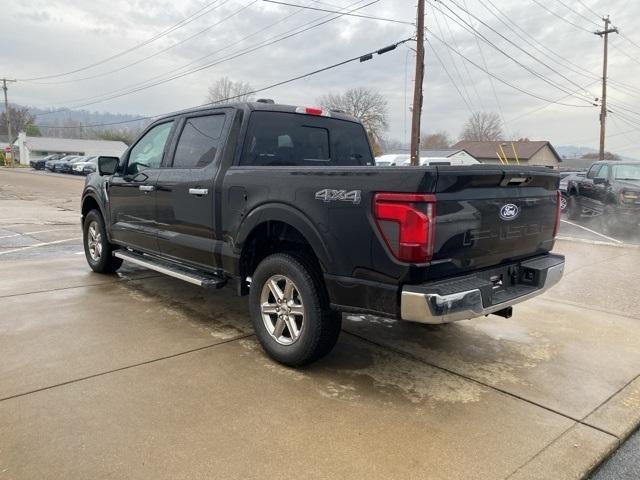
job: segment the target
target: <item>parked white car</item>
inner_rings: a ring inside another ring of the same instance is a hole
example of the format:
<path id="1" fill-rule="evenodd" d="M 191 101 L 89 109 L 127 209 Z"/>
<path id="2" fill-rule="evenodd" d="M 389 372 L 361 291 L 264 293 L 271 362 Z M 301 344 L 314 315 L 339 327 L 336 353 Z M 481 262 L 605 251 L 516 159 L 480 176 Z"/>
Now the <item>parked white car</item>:
<path id="1" fill-rule="evenodd" d="M 85 175 L 85 167 L 92 165 L 97 164 L 98 156 L 90 156 L 88 157 L 84 157 L 82 161 L 77 162 L 73 164 L 72 169 L 73 174 L 81 175 Z"/>

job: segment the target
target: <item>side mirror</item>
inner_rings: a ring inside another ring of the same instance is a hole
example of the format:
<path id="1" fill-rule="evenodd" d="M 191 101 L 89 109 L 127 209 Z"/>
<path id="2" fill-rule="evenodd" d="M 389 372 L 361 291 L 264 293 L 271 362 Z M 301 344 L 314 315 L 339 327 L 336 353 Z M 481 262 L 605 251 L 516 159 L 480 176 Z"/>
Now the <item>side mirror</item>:
<path id="1" fill-rule="evenodd" d="M 607 183 L 607 179 L 602 177 L 595 177 L 593 181 L 594 185 L 603 185 Z"/>
<path id="2" fill-rule="evenodd" d="M 116 173 L 119 163 L 119 157 L 103 156 L 98 157 L 98 171 L 100 176 L 108 175 L 112 175 Z"/>

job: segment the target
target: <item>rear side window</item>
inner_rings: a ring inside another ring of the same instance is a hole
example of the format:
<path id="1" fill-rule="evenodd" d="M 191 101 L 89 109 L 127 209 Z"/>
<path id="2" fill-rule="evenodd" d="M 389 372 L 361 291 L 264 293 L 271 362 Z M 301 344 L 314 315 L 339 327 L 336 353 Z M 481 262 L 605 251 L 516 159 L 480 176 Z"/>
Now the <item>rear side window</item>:
<path id="1" fill-rule="evenodd" d="M 173 168 L 201 168 L 211 163 L 215 160 L 217 152 L 220 146 L 221 137 L 225 122 L 225 114 L 212 115 L 187 118 L 179 138 L 173 162 Z"/>
<path id="2" fill-rule="evenodd" d="M 373 165 L 373 160 L 364 129 L 357 123 L 324 117 L 278 112 L 253 112 L 250 119 L 245 145 L 240 165 L 265 166 L 317 166 L 321 165 L 346 166 Z"/>

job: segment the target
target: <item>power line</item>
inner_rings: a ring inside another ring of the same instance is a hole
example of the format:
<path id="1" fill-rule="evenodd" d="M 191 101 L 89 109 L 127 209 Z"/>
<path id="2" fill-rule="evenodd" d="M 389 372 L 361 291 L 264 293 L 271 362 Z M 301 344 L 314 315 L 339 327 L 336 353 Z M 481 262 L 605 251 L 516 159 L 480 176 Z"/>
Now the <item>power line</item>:
<path id="1" fill-rule="evenodd" d="M 434 38 L 475 67 L 482 71 L 483 71 L 498 81 L 524 94 L 548 103 L 571 107 L 592 107 L 595 105 L 581 105 L 569 104 L 547 98 L 519 87 L 507 81 L 492 73 L 488 70 L 483 68 L 479 65 L 460 52 L 454 49 L 443 40 L 436 35 L 433 31 L 429 30 L 433 38 Z"/>
<path id="2" fill-rule="evenodd" d="M 569 6 L 561 0 L 555 0 L 559 3 L 565 7 L 565 8 L 574 13 L 583 19 L 599 28 L 599 24 L 595 23 L 595 22 L 578 11 Z"/>
<path id="3" fill-rule="evenodd" d="M 509 119 L 510 123 L 520 119 L 547 108 L 552 104 L 547 104 L 542 106 L 532 109 L 517 116 Z M 557 98 L 556 101 L 560 101 L 570 97 L 573 94 L 568 94 L 564 96 Z M 589 86 L 599 82 L 599 80 L 596 80 L 590 84 L 589 85 Z"/>
<path id="4" fill-rule="evenodd" d="M 151 77 L 143 81 L 135 83 L 125 87 L 101 94 L 74 100 L 68 100 L 57 104 L 82 102 L 102 98 L 106 96 L 124 92 L 132 88 L 138 87 L 159 79 L 186 69 L 191 66 L 198 64 L 201 61 L 236 45 L 240 44 L 246 40 L 267 30 L 302 12 L 300 10 L 284 17 L 244 37 L 221 48 L 200 57 L 181 66 Z M 263 41 L 253 45 L 254 46 L 276 38 L 312 24 L 319 20 L 329 17 L 329 14 L 317 19 L 304 23 L 286 31 L 281 34 L 275 35 Z M 358 0 L 344 8 L 348 8 L 359 3 L 365 0 Z M 68 110 L 66 108 L 56 110 L 52 113 Z M 38 115 L 45 115 L 50 113 L 48 112 Z"/>
<path id="5" fill-rule="evenodd" d="M 496 50 L 528 72 L 544 81 L 544 82 L 565 93 L 569 93 L 566 87 L 552 80 L 524 64 L 517 59 L 510 55 L 504 50 L 495 44 L 467 22 L 449 7 L 446 5 L 443 6 L 466 25 L 461 25 L 458 21 L 439 9 L 435 4 L 431 5 L 444 14 L 464 29 L 477 36 Z M 451 2 L 464 12 L 468 13 L 482 24 L 503 38 L 508 42 L 541 64 L 553 71 L 553 68 L 546 64 L 494 29 L 476 16 L 462 8 L 454 2 Z M 575 97 L 585 102 L 592 104 L 592 97 L 587 97 L 583 94 Z M 576 86 L 585 91 L 587 90 L 582 86 L 578 84 L 564 75 L 560 75 Z"/>
<path id="6" fill-rule="evenodd" d="M 555 62 L 559 61 L 554 59 L 548 54 L 543 53 L 546 51 L 563 62 L 563 66 L 569 70 L 590 79 L 600 79 L 600 77 L 581 66 L 573 62 L 568 58 L 559 54 L 542 43 L 511 19 L 505 12 L 501 10 L 490 0 L 486 0 L 500 15 L 509 21 L 511 25 L 528 37 L 533 42 L 529 42 L 511 28 L 507 22 L 501 21 L 520 38 L 526 42 L 542 54 Z M 635 87 L 613 79 L 609 79 L 609 83 L 615 85 L 620 88 L 640 95 L 640 89 Z M 490 11 L 488 7 L 479 0 L 482 5 Z M 537 49 L 534 43 L 542 47 Z M 490 12 L 498 19 L 500 18 L 492 12 Z"/>
<path id="7" fill-rule="evenodd" d="M 459 88 L 449 72 L 441 58 L 438 54 L 436 50 L 428 38 L 427 37 L 426 41 L 429 46 L 448 77 L 454 87 L 458 93 L 458 94 L 466 106 L 470 113 L 471 114 L 475 113 L 473 109 Z"/>
<path id="8" fill-rule="evenodd" d="M 489 81 L 496 103 L 505 131 L 509 130 L 506 123 L 503 109 L 496 90 L 494 80 L 492 76 L 488 72 L 488 66 L 485 55 L 480 43 L 478 36 L 473 35 L 475 42 L 480 54 L 481 59 Z M 463 0 L 463 4 L 464 4 L 467 11 L 467 15 L 469 22 L 469 24 L 473 27 L 471 16 L 466 0 Z"/>
<path id="9" fill-rule="evenodd" d="M 177 23 L 159 33 L 136 45 L 125 50 L 88 65 L 72 70 L 56 74 L 28 78 L 18 79 L 20 81 L 28 81 L 48 79 L 69 75 L 83 71 L 108 62 L 114 59 L 118 58 L 147 45 L 190 23 L 200 17 L 219 7 L 219 6 L 207 11 L 206 10 L 220 0 L 215 0 L 205 5 L 189 16 Z"/>
<path id="10" fill-rule="evenodd" d="M 142 82 L 137 85 L 142 85 L 136 88 L 116 90 L 103 96 L 97 96 L 97 100 L 56 110 L 34 115 L 37 117 L 65 111 L 73 108 L 80 108 L 110 100 L 124 96 L 175 80 L 212 67 L 224 62 L 235 59 L 287 39 L 328 23 L 343 16 L 340 14 L 311 26 L 276 39 L 250 48 L 217 61 L 206 64 L 152 83 Z M 353 11 L 364 8 L 380 0 L 375 0 L 369 3 L 353 9 Z M 362 0 L 355 2 L 359 4 Z"/>
<path id="11" fill-rule="evenodd" d="M 588 94 L 587 101 L 591 102 L 593 95 L 589 92 L 581 85 L 572 80 L 572 79 L 561 73 L 553 66 L 549 65 L 541 60 L 536 56 L 532 54 L 503 34 L 499 31 L 495 29 L 478 17 L 472 14 L 471 14 L 474 18 L 487 28 L 499 36 L 529 57 L 533 60 L 541 64 L 552 72 L 557 74 L 565 80 L 575 86 L 584 91 Z M 455 2 L 456 1 L 451 0 L 450 2 L 465 13 L 465 9 Z M 558 83 L 555 87 L 566 92 L 565 88 Z M 461 17 L 455 14 L 455 12 L 445 5 L 446 8 L 459 18 L 464 21 Z M 542 79 L 550 83 L 548 79 L 534 73 Z M 520 64 L 515 58 L 508 56 L 514 61 Z M 479 33 L 476 29 L 475 33 Z M 552 81 L 554 84 L 558 82 Z M 466 13 L 470 14 L 467 10 Z"/>
<path id="12" fill-rule="evenodd" d="M 458 91 L 462 94 L 463 91 L 466 96 L 465 103 L 473 113 L 474 109 L 471 105 L 473 104 L 468 91 L 459 69 L 451 51 L 447 49 L 446 52 L 448 54 L 461 86 L 462 90 L 461 92 L 455 83 L 454 79 L 450 75 L 441 59 L 440 59 L 430 43 L 429 43 L 440 63 L 445 70 L 450 79 Z M 437 15 L 434 14 L 433 17 L 437 27 L 440 34 L 443 38 L 445 37 L 444 32 L 440 25 Z M 450 36 L 456 48 L 458 47 L 455 43 L 453 36 Z"/>
<path id="13" fill-rule="evenodd" d="M 588 33 L 593 33 L 593 32 L 573 22 L 558 14 L 541 3 L 537 0 L 532 0 L 533 2 L 546 11 L 557 18 L 570 25 L 578 29 Z"/>
<path id="14" fill-rule="evenodd" d="M 310 10 L 332 13 L 340 13 L 339 11 L 319 8 L 317 7 L 313 7 L 273 0 L 263 0 L 264 2 L 287 6 L 300 8 Z M 415 26 L 415 23 L 400 20 L 381 17 L 377 17 L 368 15 L 360 14 L 353 14 L 344 14 L 347 16 L 351 16 L 355 17 L 395 23 L 413 26 Z"/>
<path id="15" fill-rule="evenodd" d="M 176 47 L 181 45 L 198 36 L 206 32 L 232 18 L 261 0 L 253 0 L 224 18 L 191 35 L 188 37 L 152 54 L 115 69 L 85 77 L 51 82 L 32 82 L 41 85 L 52 85 L 70 83 L 89 80 L 106 76 L 115 73 L 120 72 L 126 69 L 144 62 L 160 55 Z M 226 0 L 221 6 L 231 0 Z"/>
<path id="16" fill-rule="evenodd" d="M 583 7 L 599 19 L 601 18 L 601 15 L 600 15 L 593 10 L 593 9 L 583 2 L 583 0 L 577 0 Z"/>
<path id="17" fill-rule="evenodd" d="M 164 116 L 186 112 L 190 110 L 218 104 L 225 103 L 246 95 L 254 95 L 258 93 L 299 80 L 351 63 L 357 61 L 361 62 L 369 60 L 375 55 L 381 55 L 390 51 L 395 50 L 398 46 L 408 42 L 414 40 L 414 36 L 399 41 L 388 46 L 360 55 L 345 60 L 307 73 L 274 83 L 264 87 L 213 102 L 204 103 L 188 109 L 179 110 L 156 115 L 150 115 L 124 121 L 74 126 L 37 125 L 42 128 L 66 129 L 69 128 L 91 128 L 116 125 L 137 122 L 154 118 Z"/>

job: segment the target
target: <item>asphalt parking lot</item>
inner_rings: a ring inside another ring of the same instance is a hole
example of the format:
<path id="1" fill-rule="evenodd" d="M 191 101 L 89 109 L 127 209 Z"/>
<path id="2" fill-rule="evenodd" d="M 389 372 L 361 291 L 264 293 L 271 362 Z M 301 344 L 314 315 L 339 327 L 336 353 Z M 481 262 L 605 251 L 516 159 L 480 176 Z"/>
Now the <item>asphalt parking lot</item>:
<path id="1" fill-rule="evenodd" d="M 589 225 L 563 223 L 555 251 L 567 255 L 565 279 L 546 294 L 516 307 L 511 320 L 494 316 L 435 327 L 355 315 L 346 317 L 338 346 L 327 359 L 302 370 L 285 369 L 264 356 L 252 335 L 246 302 L 228 289 L 212 292 L 142 269 L 125 266 L 117 275 L 103 276 L 89 272 L 82 251 L 78 212 L 82 178 L 27 171 L 0 171 L 0 479 L 63 478 L 295 478 L 565 479 L 587 476 L 635 430 L 640 421 L 640 251 L 632 238 L 603 238 Z M 595 477 L 606 478 L 611 472 L 604 468 Z"/>

